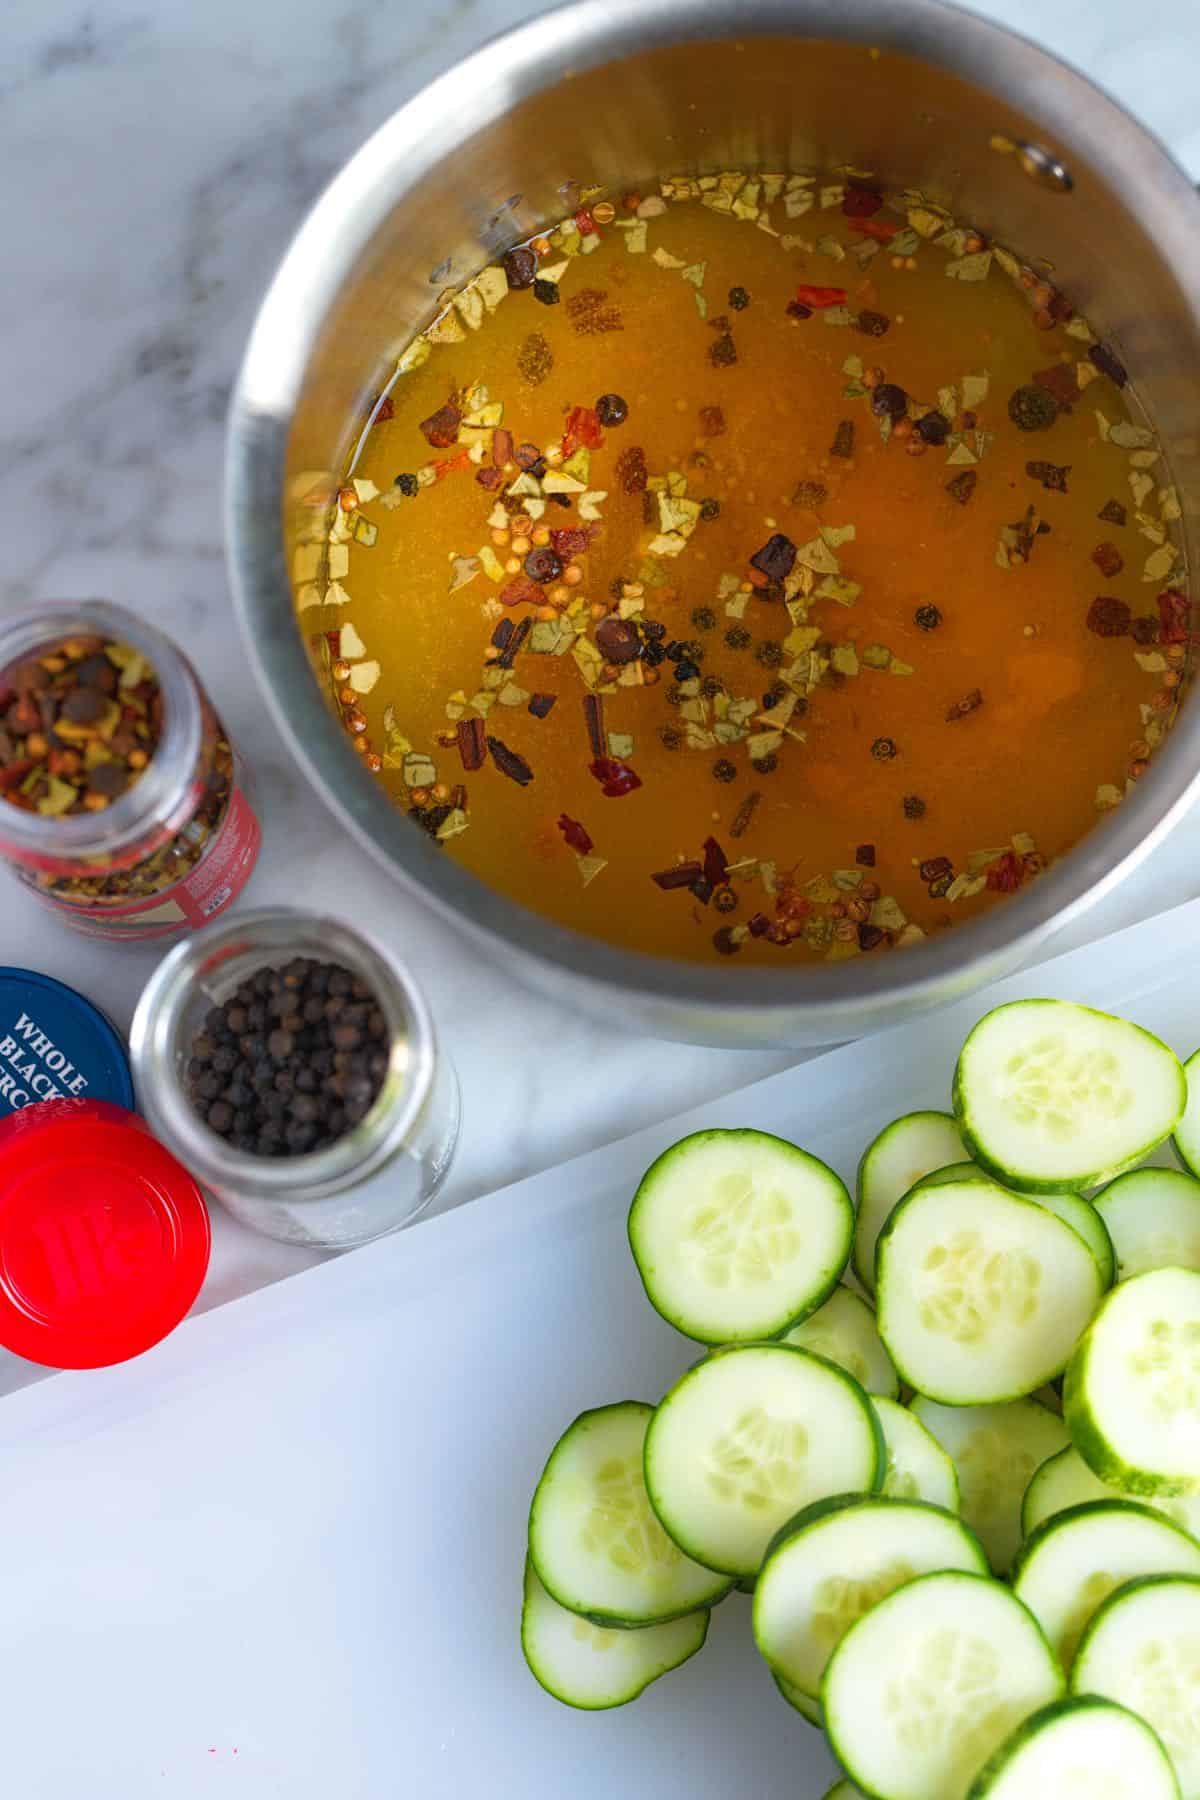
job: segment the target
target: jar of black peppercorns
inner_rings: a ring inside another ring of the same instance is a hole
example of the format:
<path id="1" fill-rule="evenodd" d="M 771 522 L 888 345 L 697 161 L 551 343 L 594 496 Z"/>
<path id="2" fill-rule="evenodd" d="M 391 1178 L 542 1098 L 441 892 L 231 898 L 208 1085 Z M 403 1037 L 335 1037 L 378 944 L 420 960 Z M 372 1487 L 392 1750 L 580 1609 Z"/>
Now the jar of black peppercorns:
<path id="1" fill-rule="evenodd" d="M 438 1045 L 425 999 L 406 970 L 372 940 L 338 920 L 279 907 L 238 915 L 170 951 L 139 998 L 130 1038 L 135 1083 L 142 1108 L 155 1133 L 236 1218 L 276 1239 L 315 1247 L 344 1248 L 369 1241 L 413 1220 L 430 1201 L 449 1167 L 459 1128 L 459 1090 L 453 1067 Z"/>
<path id="2" fill-rule="evenodd" d="M 136 615 L 105 601 L 43 604 L 0 625 L 0 852 L 23 883 L 66 924 L 109 940 L 169 937 L 205 924 L 225 910 L 246 886 L 258 855 L 261 834 L 243 766 L 192 666 L 173 644 Z"/>

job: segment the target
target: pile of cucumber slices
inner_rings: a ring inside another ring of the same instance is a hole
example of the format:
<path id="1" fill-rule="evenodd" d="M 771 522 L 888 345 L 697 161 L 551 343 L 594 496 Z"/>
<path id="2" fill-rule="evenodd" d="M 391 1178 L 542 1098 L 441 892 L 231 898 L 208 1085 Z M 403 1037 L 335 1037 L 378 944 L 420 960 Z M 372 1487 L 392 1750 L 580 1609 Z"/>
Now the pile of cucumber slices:
<path id="1" fill-rule="evenodd" d="M 954 1074 L 953 1112 L 914 1112 L 886 1126 L 861 1158 L 856 1204 L 833 1170 L 795 1145 L 756 1130 L 699 1131 L 663 1153 L 642 1178 L 629 1213 L 629 1243 L 649 1300 L 664 1318 L 707 1351 L 656 1405 L 629 1399 L 582 1414 L 556 1443 L 533 1495 L 521 1638 L 531 1672 L 555 1698 L 588 1710 L 622 1705 L 703 1647 L 711 1608 L 736 1588 L 752 1596 L 753 1639 L 784 1701 L 825 1733 L 845 1772 L 826 1800 L 1200 1800 L 1200 1052 L 1187 1064 L 1137 1025 L 1063 1001 L 1017 1002 L 989 1012 L 967 1037 Z M 1135 1166 L 1171 1137 L 1184 1170 Z"/>

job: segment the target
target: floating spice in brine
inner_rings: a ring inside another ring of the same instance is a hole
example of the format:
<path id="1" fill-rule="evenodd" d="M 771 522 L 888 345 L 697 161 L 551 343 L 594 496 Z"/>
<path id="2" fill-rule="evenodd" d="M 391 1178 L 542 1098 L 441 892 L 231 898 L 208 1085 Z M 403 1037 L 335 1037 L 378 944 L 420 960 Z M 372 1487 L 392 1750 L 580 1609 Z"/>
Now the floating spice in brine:
<path id="1" fill-rule="evenodd" d="M 399 360 L 391 419 L 362 434 L 357 463 L 315 489 L 294 569 L 300 618 L 352 743 L 412 821 L 486 882 L 562 924 L 661 955 L 779 964 L 881 953 L 1003 902 L 1003 853 L 972 846 L 1010 840 L 1022 873 L 1056 859 L 1093 824 L 1097 797 L 1140 777 L 1187 687 L 1190 629 L 1175 496 L 1148 425 L 1132 415 L 1119 358 L 1052 282 L 919 195 L 841 170 L 824 180 L 729 171 L 602 199 L 573 187 L 563 219 L 480 274 Z M 561 823 L 590 819 L 601 797 L 631 799 L 604 812 L 603 857 Z M 923 880 L 915 854 L 946 851 Z"/>

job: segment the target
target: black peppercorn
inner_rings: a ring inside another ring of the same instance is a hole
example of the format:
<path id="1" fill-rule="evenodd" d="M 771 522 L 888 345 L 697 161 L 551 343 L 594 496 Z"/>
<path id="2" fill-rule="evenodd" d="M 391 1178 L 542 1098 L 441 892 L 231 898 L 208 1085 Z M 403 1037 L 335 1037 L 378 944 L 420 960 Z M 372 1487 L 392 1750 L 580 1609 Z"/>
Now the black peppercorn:
<path id="1" fill-rule="evenodd" d="M 717 781 L 724 783 L 732 782 L 736 777 L 737 771 L 735 765 L 727 759 L 722 758 L 713 765 L 712 774 Z"/>
<path id="2" fill-rule="evenodd" d="M 417 494 L 419 486 L 415 473 L 406 472 L 396 476 L 394 484 L 405 497 L 412 497 Z"/>
<path id="3" fill-rule="evenodd" d="M 708 606 L 697 606 L 691 613 L 691 622 L 698 628 L 704 630 L 710 630 L 714 628 L 717 622 L 715 612 Z"/>
<path id="4" fill-rule="evenodd" d="M 724 641 L 729 648 L 736 650 L 742 650 L 748 647 L 751 641 L 751 634 L 749 630 L 740 624 L 735 624 L 727 629 L 724 635 Z"/>
<path id="5" fill-rule="evenodd" d="M 938 607 L 932 604 L 924 604 L 916 610 L 914 617 L 916 625 L 924 631 L 932 631 L 938 628 L 942 622 L 943 615 Z"/>
<path id="6" fill-rule="evenodd" d="M 750 303 L 750 294 L 743 286 L 735 286 L 730 288 L 728 295 L 728 303 L 731 308 L 736 311 L 744 310 Z"/>
<path id="7" fill-rule="evenodd" d="M 894 740 L 887 737 L 879 737 L 871 744 L 871 754 L 876 760 L 887 761 L 895 758 L 898 752 Z"/>
<path id="8" fill-rule="evenodd" d="M 628 417 L 628 404 L 619 394 L 609 393 L 600 396 L 596 403 L 595 409 L 600 425 L 607 427 L 613 427 L 622 424 Z"/>
<path id="9" fill-rule="evenodd" d="M 925 801 L 919 796 L 914 794 L 905 796 L 902 802 L 903 810 L 906 817 L 911 820 L 918 820 L 924 817 L 927 809 Z"/>

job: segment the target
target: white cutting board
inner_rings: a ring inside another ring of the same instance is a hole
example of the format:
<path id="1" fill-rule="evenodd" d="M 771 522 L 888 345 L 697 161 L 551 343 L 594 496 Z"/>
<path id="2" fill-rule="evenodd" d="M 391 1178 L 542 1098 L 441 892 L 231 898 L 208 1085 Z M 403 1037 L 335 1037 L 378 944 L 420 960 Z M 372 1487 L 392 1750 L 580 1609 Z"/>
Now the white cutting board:
<path id="1" fill-rule="evenodd" d="M 852 1177 L 859 1151 L 885 1120 L 918 1105 L 945 1105 L 953 1059 L 969 1025 L 994 1001 L 1048 992 L 1126 1012 L 1188 1053 L 1200 1042 L 1200 900 L 1011 980 L 929 1019 L 846 1048 L 189 1322 L 155 1352 L 117 1370 L 55 1377 L 0 1404 L 0 1656 L 5 1792 L 26 1800 L 181 1800 L 234 1794 L 260 1800 L 674 1800 L 816 1800 L 833 1776 L 821 1738 L 779 1699 L 748 1638 L 748 1601 L 736 1595 L 714 1612 L 707 1649 L 632 1706 L 603 1715 L 575 1714 L 543 1695 L 523 1666 L 517 1632 L 526 1509 L 542 1460 L 563 1426 L 583 1408 L 627 1396 L 654 1399 L 696 1354 L 646 1304 L 625 1244 L 624 1215 L 635 1180 L 658 1150 L 698 1125 L 753 1125 L 790 1135 Z"/>

